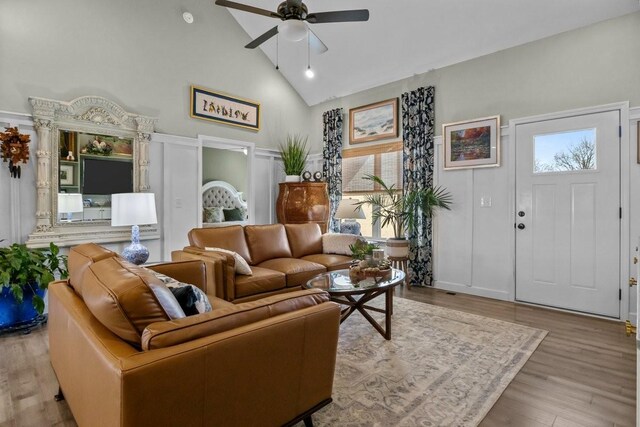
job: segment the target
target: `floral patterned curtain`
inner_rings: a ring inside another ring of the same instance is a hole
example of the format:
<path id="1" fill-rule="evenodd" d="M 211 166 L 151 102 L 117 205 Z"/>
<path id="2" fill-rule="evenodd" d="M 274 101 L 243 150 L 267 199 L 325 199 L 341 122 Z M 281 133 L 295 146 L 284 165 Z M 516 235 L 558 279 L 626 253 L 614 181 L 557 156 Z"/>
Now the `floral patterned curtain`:
<path id="1" fill-rule="evenodd" d="M 328 191 L 330 202 L 330 215 L 328 227 L 328 232 L 339 232 L 339 221 L 334 220 L 334 215 L 336 211 L 338 204 L 342 197 L 342 156 L 343 114 L 343 110 L 340 108 L 328 111 L 323 114 L 324 131 L 323 136 L 324 145 L 323 152 L 323 173 L 328 185 Z"/>
<path id="2" fill-rule="evenodd" d="M 402 94 L 403 153 L 403 191 L 407 192 L 416 189 L 433 187 L 434 151 L 434 126 L 435 122 L 434 101 L 434 86 L 419 88 L 413 91 Z M 432 229 L 431 220 L 420 214 L 415 229 L 409 236 L 409 253 L 408 272 L 412 286 L 432 286 Z"/>

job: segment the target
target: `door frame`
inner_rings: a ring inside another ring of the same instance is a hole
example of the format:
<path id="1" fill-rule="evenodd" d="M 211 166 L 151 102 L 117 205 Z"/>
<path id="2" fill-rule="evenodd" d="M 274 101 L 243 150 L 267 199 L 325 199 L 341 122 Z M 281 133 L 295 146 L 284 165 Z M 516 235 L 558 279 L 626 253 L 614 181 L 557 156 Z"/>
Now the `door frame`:
<path id="1" fill-rule="evenodd" d="M 508 201 L 511 217 L 515 225 L 516 217 L 516 152 L 517 148 L 516 133 L 516 126 L 536 122 L 559 119 L 575 116 L 613 111 L 618 111 L 620 115 L 621 134 L 620 139 L 620 206 L 622 210 L 622 217 L 620 225 L 620 256 L 619 263 L 621 298 L 619 302 L 620 321 L 625 321 L 629 319 L 630 296 L 630 287 L 628 287 L 630 247 L 630 164 L 629 113 L 629 101 L 569 110 L 509 120 L 509 136 L 511 149 L 508 154 L 508 177 L 511 187 L 510 196 Z M 511 239 L 512 285 L 509 290 L 509 299 L 515 302 L 516 276 L 516 231 L 514 227 L 510 227 Z M 586 315 L 611 319 L 610 317 L 592 315 L 584 313 Z"/>

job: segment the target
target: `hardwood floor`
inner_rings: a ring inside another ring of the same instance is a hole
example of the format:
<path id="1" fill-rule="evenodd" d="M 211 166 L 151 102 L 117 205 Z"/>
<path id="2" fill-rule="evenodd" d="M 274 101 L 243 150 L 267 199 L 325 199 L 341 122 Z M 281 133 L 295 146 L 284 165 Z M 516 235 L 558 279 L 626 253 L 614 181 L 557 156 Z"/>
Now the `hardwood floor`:
<path id="1" fill-rule="evenodd" d="M 621 323 L 461 294 L 453 295 L 432 289 L 414 288 L 412 290 L 398 289 L 397 296 L 547 330 L 549 333 L 482 422 L 480 426 L 552 426 L 556 427 L 593 426 L 635 426 L 635 367 L 636 357 L 634 337 L 627 337 Z M 0 427 L 45 426 L 76 426 L 66 402 L 55 402 L 53 397 L 57 390 L 57 383 L 49 362 L 46 326 L 25 335 L 19 334 L 0 336 Z"/>
<path id="2" fill-rule="evenodd" d="M 636 363 L 635 336 L 627 337 L 622 323 L 524 305 L 483 298 L 462 294 L 452 295 L 434 289 L 415 288 L 411 290 L 399 289 L 397 295 L 414 300 L 542 329 L 550 332 L 511 383 L 483 421 L 480 426 L 547 426 L 562 427 L 585 426 L 635 426 L 636 382 Z"/>

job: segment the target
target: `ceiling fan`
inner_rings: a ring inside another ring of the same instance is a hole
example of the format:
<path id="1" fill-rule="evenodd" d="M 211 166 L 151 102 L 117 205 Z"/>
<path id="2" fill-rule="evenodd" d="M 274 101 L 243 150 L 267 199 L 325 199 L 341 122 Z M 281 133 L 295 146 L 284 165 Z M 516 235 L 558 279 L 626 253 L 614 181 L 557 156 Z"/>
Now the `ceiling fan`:
<path id="1" fill-rule="evenodd" d="M 271 11 L 226 0 L 216 0 L 215 4 L 226 7 L 282 20 L 283 22 L 269 30 L 246 45 L 245 48 L 254 49 L 279 33 L 290 41 L 300 41 L 309 33 L 309 43 L 314 45 L 314 49 L 321 53 L 328 50 L 324 44 L 306 24 L 350 22 L 357 22 L 368 21 L 370 12 L 366 9 L 322 12 L 316 13 L 309 13 L 306 5 L 300 0 L 286 0 L 279 5 L 276 12 Z"/>

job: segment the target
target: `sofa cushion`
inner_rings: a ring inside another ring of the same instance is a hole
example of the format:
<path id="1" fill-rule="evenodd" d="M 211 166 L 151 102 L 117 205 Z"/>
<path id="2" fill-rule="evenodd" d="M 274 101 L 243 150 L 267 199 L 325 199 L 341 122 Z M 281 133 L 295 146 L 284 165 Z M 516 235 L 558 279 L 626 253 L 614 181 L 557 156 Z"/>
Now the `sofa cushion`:
<path id="1" fill-rule="evenodd" d="M 188 236 L 190 244 L 201 249 L 208 247 L 214 247 L 226 249 L 237 253 L 250 263 L 251 257 L 245 238 L 245 236 L 242 225 L 231 226 L 214 228 L 195 228 L 189 231 Z"/>
<path id="2" fill-rule="evenodd" d="M 69 284 L 81 298 L 82 296 L 82 278 L 87 268 L 93 263 L 104 259 L 119 256 L 114 252 L 106 249 L 94 243 L 86 243 L 71 248 L 68 257 Z"/>
<path id="3" fill-rule="evenodd" d="M 330 271 L 344 269 L 348 269 L 353 259 L 352 257 L 343 255 L 333 254 L 315 254 L 302 257 L 301 259 L 323 265 Z"/>
<path id="4" fill-rule="evenodd" d="M 204 314 L 167 322 L 155 323 L 148 326 L 143 333 L 142 344 L 143 350 L 148 350 L 168 347 L 226 331 L 279 315 L 317 305 L 329 301 L 329 295 L 324 291 L 317 289 L 310 289 L 273 296 Z"/>
<path id="5" fill-rule="evenodd" d="M 271 224 L 269 225 L 255 225 L 245 226 L 244 229 L 246 240 L 251 256 L 251 265 L 257 265 L 266 260 L 277 258 L 288 258 L 292 257 L 291 250 L 287 239 L 287 235 L 283 224 Z"/>
<path id="6" fill-rule="evenodd" d="M 322 235 L 323 253 L 346 255 L 351 255 L 350 245 L 354 244 L 358 240 L 366 241 L 363 237 L 357 236 L 352 234 L 338 233 L 326 233 Z"/>
<path id="7" fill-rule="evenodd" d="M 235 279 L 235 296 L 238 298 L 281 289 L 286 288 L 286 277 L 284 273 L 278 271 L 253 266 L 252 269 L 253 274 L 251 276 L 245 275 L 238 275 Z"/>
<path id="8" fill-rule="evenodd" d="M 290 248 L 292 253 L 292 257 L 297 258 L 301 258 L 304 256 L 314 254 L 321 254 L 323 249 L 322 242 L 322 233 L 319 225 L 315 223 L 310 223 L 306 224 L 285 224 L 285 228 Z"/>
<path id="9" fill-rule="evenodd" d="M 279 271 L 286 274 L 286 281 L 287 287 L 299 286 L 305 283 L 313 277 L 324 272 L 327 270 L 325 266 L 312 262 L 294 258 L 276 258 L 261 263 L 258 267 Z"/>
<path id="10" fill-rule="evenodd" d="M 112 257 L 97 262 L 89 266 L 83 277 L 83 297 L 87 306 L 94 316 L 106 327 L 119 337 L 139 348 L 142 331 L 151 323 L 169 320 L 173 317 L 184 317 L 184 313 L 170 290 L 151 272 L 142 267 L 136 266 L 116 257 Z"/>

